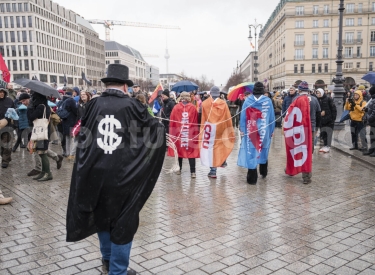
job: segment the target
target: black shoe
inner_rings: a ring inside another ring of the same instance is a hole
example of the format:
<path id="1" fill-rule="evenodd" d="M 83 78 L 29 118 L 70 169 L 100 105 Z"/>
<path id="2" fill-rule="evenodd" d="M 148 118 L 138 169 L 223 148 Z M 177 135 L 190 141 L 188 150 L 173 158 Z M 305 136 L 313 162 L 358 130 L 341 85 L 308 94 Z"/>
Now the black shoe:
<path id="1" fill-rule="evenodd" d="M 350 150 L 358 150 L 358 147 L 352 147 L 350 148 L 348 149 Z"/>
<path id="2" fill-rule="evenodd" d="M 34 169 L 28 173 L 27 176 L 35 176 L 40 174 L 42 172 L 35 169 Z"/>
<path id="3" fill-rule="evenodd" d="M 104 260 L 102 257 L 102 270 L 106 275 L 109 271 L 109 260 Z"/>
<path id="4" fill-rule="evenodd" d="M 369 155 L 370 155 L 374 153 L 374 151 L 373 150 L 369 150 L 369 151 L 363 153 L 363 155 L 366 155 L 364 156 Z"/>
<path id="5" fill-rule="evenodd" d="M 53 179 L 52 173 L 50 172 L 48 173 L 44 173 L 43 177 L 39 178 L 38 181 L 48 181 Z"/>
<path id="6" fill-rule="evenodd" d="M 13 154 L 15 151 L 16 153 L 17 147 L 13 147 L 12 150 Z"/>
<path id="7" fill-rule="evenodd" d="M 57 167 L 57 169 L 60 169 L 61 168 L 63 159 L 64 159 L 62 155 L 58 155 L 58 160 L 56 161 Z"/>
<path id="8" fill-rule="evenodd" d="M 372 157 L 375 157 L 375 152 L 373 152 L 373 153 L 368 156 Z"/>
<path id="9" fill-rule="evenodd" d="M 21 145 L 20 148 L 26 148 L 26 145 Z"/>
<path id="10" fill-rule="evenodd" d="M 136 271 L 130 268 L 128 268 L 127 273 L 127 275 L 135 275 L 138 273 Z"/>
<path id="11" fill-rule="evenodd" d="M 367 150 L 367 148 L 360 148 L 357 150 L 364 152 L 368 151 Z"/>
<path id="12" fill-rule="evenodd" d="M 46 173 L 45 172 L 41 172 L 40 174 L 33 178 L 33 180 L 38 180 L 44 177 Z"/>
<path id="13" fill-rule="evenodd" d="M 8 163 L 2 163 L 1 167 L 2 165 L 2 168 L 7 168 L 8 167 Z"/>

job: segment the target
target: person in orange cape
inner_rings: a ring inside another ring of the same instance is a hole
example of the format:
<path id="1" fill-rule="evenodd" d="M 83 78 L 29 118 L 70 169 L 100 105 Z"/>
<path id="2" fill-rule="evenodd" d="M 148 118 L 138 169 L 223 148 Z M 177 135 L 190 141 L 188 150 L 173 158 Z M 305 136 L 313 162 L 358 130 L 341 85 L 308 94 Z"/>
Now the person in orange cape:
<path id="1" fill-rule="evenodd" d="M 182 92 L 180 96 L 180 101 L 173 109 L 170 118 L 169 129 L 169 133 L 177 149 L 180 170 L 176 173 L 179 175 L 181 174 L 183 158 L 187 158 L 189 161 L 191 175 L 192 179 L 196 177 L 196 158 L 199 158 L 199 146 L 198 139 L 199 135 L 198 118 L 198 113 L 195 106 L 191 102 L 191 95 L 187 92 Z M 170 147 L 168 149 L 168 156 L 174 157 L 176 152 Z"/>
<path id="2" fill-rule="evenodd" d="M 220 89 L 214 85 L 210 91 L 210 97 L 202 102 L 202 113 L 200 137 L 200 153 L 201 163 L 205 166 L 211 167 L 208 177 L 212 178 L 216 178 L 216 172 L 218 166 L 224 168 L 227 166 L 226 159 L 232 151 L 234 146 L 235 138 L 230 111 L 226 102 L 219 98 L 220 94 Z"/>

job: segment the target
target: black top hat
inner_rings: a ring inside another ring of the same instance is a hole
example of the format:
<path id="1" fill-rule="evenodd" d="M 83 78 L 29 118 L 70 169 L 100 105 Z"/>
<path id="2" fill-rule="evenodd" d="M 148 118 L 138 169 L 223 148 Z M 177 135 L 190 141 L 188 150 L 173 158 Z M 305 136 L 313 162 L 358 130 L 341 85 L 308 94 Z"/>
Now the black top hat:
<path id="1" fill-rule="evenodd" d="M 133 81 L 128 79 L 129 77 L 129 69 L 127 66 L 120 64 L 109 64 L 108 66 L 107 77 L 100 80 L 104 83 L 112 82 L 116 83 L 120 83 L 127 84 L 129 88 L 133 86 Z"/>

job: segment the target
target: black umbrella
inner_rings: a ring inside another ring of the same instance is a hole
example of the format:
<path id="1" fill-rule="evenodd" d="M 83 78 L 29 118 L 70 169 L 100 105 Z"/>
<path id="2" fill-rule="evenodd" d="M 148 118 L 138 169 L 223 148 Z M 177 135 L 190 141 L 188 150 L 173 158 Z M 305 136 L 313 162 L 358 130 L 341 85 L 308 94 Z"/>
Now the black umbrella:
<path id="1" fill-rule="evenodd" d="M 57 90 L 50 86 L 40 81 L 35 80 L 31 80 L 23 78 L 22 78 L 12 81 L 15 83 L 23 87 L 25 87 L 45 96 L 49 97 L 60 98 L 60 95 Z"/>

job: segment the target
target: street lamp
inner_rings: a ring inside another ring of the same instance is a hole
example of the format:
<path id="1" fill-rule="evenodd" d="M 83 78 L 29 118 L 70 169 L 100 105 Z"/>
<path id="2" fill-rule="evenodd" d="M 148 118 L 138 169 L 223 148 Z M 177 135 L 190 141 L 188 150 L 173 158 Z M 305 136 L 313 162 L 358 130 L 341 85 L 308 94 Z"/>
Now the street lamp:
<path id="1" fill-rule="evenodd" d="M 259 27 L 259 31 L 263 28 L 262 24 L 258 24 L 256 20 L 255 18 L 255 23 L 249 25 L 249 36 L 248 38 L 252 46 L 252 35 L 251 31 L 253 27 L 255 35 L 255 37 L 254 56 L 254 60 L 253 64 L 254 68 L 254 74 L 253 81 L 258 81 L 258 80 L 257 76 L 255 76 L 258 72 L 256 68 L 255 63 L 258 59 L 257 54 L 257 30 Z"/>
<path id="2" fill-rule="evenodd" d="M 334 91 L 334 104 L 336 105 L 337 113 L 337 117 L 335 123 L 335 130 L 339 130 L 344 128 L 344 124 L 339 122 L 343 111 L 343 100 L 345 92 L 344 87 L 345 78 L 343 77 L 342 66 L 344 62 L 342 54 L 343 48 L 342 40 L 343 26 L 343 13 L 345 9 L 344 6 L 344 0 L 340 0 L 339 9 L 339 42 L 337 56 L 336 65 L 337 63 L 336 77 L 332 80 L 335 84 Z"/>

